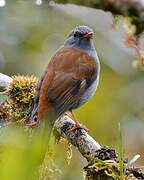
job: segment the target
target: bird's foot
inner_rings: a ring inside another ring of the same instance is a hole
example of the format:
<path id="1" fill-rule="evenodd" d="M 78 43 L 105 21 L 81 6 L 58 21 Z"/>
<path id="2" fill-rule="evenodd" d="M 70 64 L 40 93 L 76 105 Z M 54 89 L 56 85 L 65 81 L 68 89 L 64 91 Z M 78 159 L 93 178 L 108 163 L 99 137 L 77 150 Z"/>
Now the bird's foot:
<path id="1" fill-rule="evenodd" d="M 89 129 L 85 126 L 79 123 L 75 116 L 73 112 L 68 113 L 70 112 L 65 112 L 64 115 L 69 117 L 73 119 L 75 123 L 71 129 L 68 131 L 72 131 L 76 129 L 83 129 L 87 132 L 89 132 Z"/>
<path id="2" fill-rule="evenodd" d="M 89 132 L 89 129 L 85 126 L 81 124 L 78 122 L 76 122 L 70 130 L 71 131 L 73 131 L 77 129 L 83 129 L 87 132 Z"/>

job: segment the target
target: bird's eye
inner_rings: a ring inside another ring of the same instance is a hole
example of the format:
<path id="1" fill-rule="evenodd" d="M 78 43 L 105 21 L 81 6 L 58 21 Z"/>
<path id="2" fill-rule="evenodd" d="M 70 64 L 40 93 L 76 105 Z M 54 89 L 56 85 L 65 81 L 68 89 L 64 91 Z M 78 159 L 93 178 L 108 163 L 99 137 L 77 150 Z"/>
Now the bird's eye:
<path id="1" fill-rule="evenodd" d="M 82 33 L 81 33 L 77 31 L 74 33 L 74 37 L 82 37 Z"/>

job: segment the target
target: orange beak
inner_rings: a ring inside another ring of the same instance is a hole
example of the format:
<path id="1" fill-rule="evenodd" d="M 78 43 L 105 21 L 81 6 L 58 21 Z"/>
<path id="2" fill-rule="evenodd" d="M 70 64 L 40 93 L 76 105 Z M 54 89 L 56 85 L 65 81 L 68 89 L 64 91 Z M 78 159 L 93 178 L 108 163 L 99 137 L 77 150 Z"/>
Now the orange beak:
<path id="1" fill-rule="evenodd" d="M 93 37 L 93 32 L 88 32 L 90 33 L 86 33 L 82 38 L 88 39 L 92 39 Z"/>

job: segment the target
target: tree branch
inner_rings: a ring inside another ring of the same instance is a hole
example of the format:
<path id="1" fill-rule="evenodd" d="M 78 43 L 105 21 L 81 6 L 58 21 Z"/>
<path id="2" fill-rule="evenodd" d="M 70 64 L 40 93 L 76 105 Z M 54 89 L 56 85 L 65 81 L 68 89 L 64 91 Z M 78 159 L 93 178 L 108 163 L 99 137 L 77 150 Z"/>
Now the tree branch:
<path id="1" fill-rule="evenodd" d="M 97 150 L 101 149 L 101 145 L 92 138 L 85 129 L 76 129 L 71 131 L 70 129 L 75 125 L 75 123 L 69 116 L 65 115 L 64 116 L 60 118 L 56 121 L 55 126 L 56 129 L 62 137 L 66 138 L 72 145 L 76 146 L 82 155 L 86 158 L 88 162 L 94 159 L 95 159 L 96 153 Z"/>
<path id="2" fill-rule="evenodd" d="M 11 81 L 12 83 L 12 78 L 8 76 L 1 73 L 0 74 L 0 93 L 1 93 L 7 90 L 10 85 Z"/>

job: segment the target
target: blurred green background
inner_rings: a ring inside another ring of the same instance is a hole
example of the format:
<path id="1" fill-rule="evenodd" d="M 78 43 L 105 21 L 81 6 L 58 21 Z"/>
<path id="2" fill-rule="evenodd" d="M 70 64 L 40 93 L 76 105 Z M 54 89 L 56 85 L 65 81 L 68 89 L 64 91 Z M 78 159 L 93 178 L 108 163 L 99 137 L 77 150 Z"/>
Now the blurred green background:
<path id="1" fill-rule="evenodd" d="M 100 82 L 96 95 L 88 103 L 76 111 L 77 116 L 80 121 L 87 126 L 90 131 L 90 133 L 100 144 L 118 148 L 117 147 L 118 141 L 118 122 L 121 122 L 122 125 L 125 153 L 127 157 L 131 157 L 137 153 L 141 154 L 141 160 L 137 163 L 143 165 L 144 134 L 144 81 L 143 72 L 133 68 L 132 63 L 135 59 L 135 54 L 134 50 L 124 46 L 123 39 L 126 33 L 126 22 L 122 21 L 113 29 L 113 17 L 110 13 L 90 8 L 74 5 L 69 5 L 55 4 L 52 0 L 51 3 L 32 0 L 7 0 L 6 5 L 0 8 L 0 72 L 8 75 L 25 74 L 23 75 L 32 74 L 40 77 L 51 57 L 55 52 L 63 43 L 67 35 L 75 26 L 84 24 L 92 27 L 95 32 L 94 42 L 101 62 L 101 71 Z M 84 159 L 74 147 L 73 150 L 73 156 L 70 165 L 67 165 L 66 158 L 66 143 L 54 146 L 55 156 L 54 160 L 56 165 L 61 172 L 56 179 L 69 180 L 75 179 L 77 180 L 82 179 L 82 169 L 86 163 Z M 144 50 L 144 37 L 140 42 L 142 50 Z M 9 163 L 13 163 L 13 158 Z"/>

